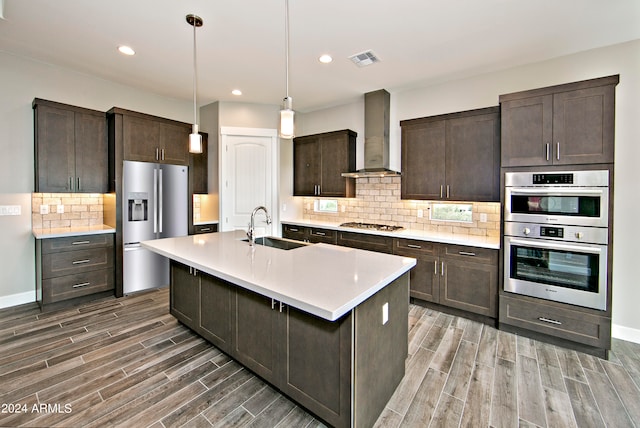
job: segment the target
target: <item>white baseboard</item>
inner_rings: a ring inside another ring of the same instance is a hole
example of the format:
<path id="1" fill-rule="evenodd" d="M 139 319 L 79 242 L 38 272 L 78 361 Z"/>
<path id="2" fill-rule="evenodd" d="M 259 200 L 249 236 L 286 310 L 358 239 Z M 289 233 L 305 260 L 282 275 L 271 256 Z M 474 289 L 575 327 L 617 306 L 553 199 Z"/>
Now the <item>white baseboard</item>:
<path id="1" fill-rule="evenodd" d="M 619 325 L 612 324 L 612 337 L 614 338 L 632 342 L 640 344 L 640 330 Z"/>
<path id="2" fill-rule="evenodd" d="M 28 303 L 36 302 L 35 290 L 31 291 L 5 296 L 0 297 L 0 309 L 16 306 Z"/>

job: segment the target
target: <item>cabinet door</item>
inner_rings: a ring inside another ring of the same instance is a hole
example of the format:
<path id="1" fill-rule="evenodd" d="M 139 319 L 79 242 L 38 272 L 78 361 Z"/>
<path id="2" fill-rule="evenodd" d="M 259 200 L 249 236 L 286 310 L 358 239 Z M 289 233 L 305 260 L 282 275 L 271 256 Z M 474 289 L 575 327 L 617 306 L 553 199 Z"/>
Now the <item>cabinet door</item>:
<path id="1" fill-rule="evenodd" d="M 398 238 L 394 240 L 394 249 L 393 254 L 401 256 L 412 257 L 417 259 L 416 266 L 409 271 L 410 279 L 410 296 L 419 299 L 436 303 L 439 303 L 439 297 L 440 291 L 439 287 L 440 277 L 439 257 L 438 256 L 439 245 L 431 242 L 403 239 Z"/>
<path id="2" fill-rule="evenodd" d="M 280 363 L 284 369 L 279 387 L 286 394 L 334 426 L 349 426 L 351 407 L 352 354 L 351 335 L 352 316 L 351 312 L 333 323 L 292 308 L 287 308 L 286 328 L 281 332 L 285 339 L 283 344 L 284 356 Z"/>
<path id="3" fill-rule="evenodd" d="M 318 138 L 298 138 L 294 139 L 294 185 L 293 196 L 312 196 L 316 195 L 317 187 L 320 183 L 320 169 L 319 146 Z"/>
<path id="4" fill-rule="evenodd" d="M 408 125 L 402 128 L 402 142 L 401 146 L 402 166 L 401 199 L 435 200 L 440 199 L 443 195 L 445 179 L 445 120 L 439 120 L 422 124 Z"/>
<path id="5" fill-rule="evenodd" d="M 37 105 L 35 111 L 36 179 L 35 188 L 36 192 L 72 192 L 75 178 L 75 126 L 74 111 L 66 110 L 43 105 Z"/>
<path id="6" fill-rule="evenodd" d="M 611 85 L 559 93 L 554 95 L 553 104 L 553 131 L 554 153 L 553 160 L 554 164 L 613 163 L 614 156 L 615 86 Z"/>
<path id="7" fill-rule="evenodd" d="M 171 266 L 170 295 L 170 313 L 191 328 L 195 329 L 199 326 L 200 304 L 200 281 L 198 277 L 193 274 L 189 267 L 172 261 Z"/>
<path id="8" fill-rule="evenodd" d="M 191 130 L 187 125 L 170 123 L 159 123 L 160 133 L 160 141 L 159 145 L 161 152 L 161 162 L 166 164 L 189 165 L 188 138 Z"/>
<path id="9" fill-rule="evenodd" d="M 232 300 L 233 290 L 232 286 L 220 279 L 203 273 L 200 277 L 200 311 L 199 332 L 208 340 L 223 351 L 228 352 L 231 350 Z"/>
<path id="10" fill-rule="evenodd" d="M 337 231 L 317 228 L 309 228 L 307 240 L 312 243 L 318 243 L 337 244 Z"/>
<path id="11" fill-rule="evenodd" d="M 282 224 L 282 234 L 283 238 L 301 241 L 307 241 L 307 228 L 295 225 Z"/>
<path id="12" fill-rule="evenodd" d="M 500 125 L 499 112 L 447 120 L 446 139 L 446 186 L 445 195 L 446 199 L 458 201 L 499 201 L 500 196 L 499 187 L 500 155 Z"/>
<path id="13" fill-rule="evenodd" d="M 501 167 L 524 166 L 534 166 L 551 164 L 553 155 L 552 151 L 553 131 L 553 95 L 547 95 L 501 102 Z"/>
<path id="14" fill-rule="evenodd" d="M 148 162 L 155 162 L 159 160 L 160 140 L 160 128 L 158 122 L 148 119 L 127 115 L 123 115 L 124 160 L 128 160 Z"/>
<path id="15" fill-rule="evenodd" d="M 495 318 L 497 314 L 497 291 L 498 277 L 497 266 L 487 264 L 473 263 L 463 259 L 442 258 L 444 270 L 441 280 L 440 301 L 442 305 L 448 306 Z"/>
<path id="16" fill-rule="evenodd" d="M 393 254 L 393 238 L 384 236 L 340 231 L 337 238 L 337 244 L 342 246 L 373 251 L 390 254 Z"/>
<path id="17" fill-rule="evenodd" d="M 109 191 L 108 178 L 108 154 L 106 124 L 106 116 L 75 112 L 75 164 L 76 176 L 75 191 L 89 193 L 105 193 Z"/>
<path id="18" fill-rule="evenodd" d="M 276 379 L 279 374 L 278 369 L 280 365 L 278 352 L 280 336 L 278 336 L 279 324 L 285 317 L 279 311 L 278 302 L 273 303 L 277 305 L 272 309 L 272 299 L 257 294 L 237 287 L 233 309 L 234 317 L 232 328 L 233 355 L 239 362 L 265 379 Z"/>
<path id="19" fill-rule="evenodd" d="M 320 196 L 333 197 L 345 197 L 354 195 L 347 195 L 347 187 L 353 180 L 341 176 L 342 172 L 350 172 L 350 157 L 355 157 L 355 139 L 351 147 L 349 140 L 350 136 L 347 132 L 319 137 L 319 147 L 321 163 L 320 170 Z M 354 150 L 350 154 L 350 148 Z M 353 165 L 355 168 L 355 160 Z"/>

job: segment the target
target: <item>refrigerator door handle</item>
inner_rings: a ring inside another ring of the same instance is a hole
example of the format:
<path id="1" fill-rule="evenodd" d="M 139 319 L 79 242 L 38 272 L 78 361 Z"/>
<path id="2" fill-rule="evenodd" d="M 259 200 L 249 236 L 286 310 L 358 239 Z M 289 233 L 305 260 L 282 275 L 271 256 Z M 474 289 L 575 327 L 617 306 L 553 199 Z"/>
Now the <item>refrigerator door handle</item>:
<path id="1" fill-rule="evenodd" d="M 159 221 L 159 232 L 162 233 L 163 231 L 163 171 L 160 167 L 159 172 L 159 189 L 158 193 L 159 207 L 158 213 Z"/>
<path id="2" fill-rule="evenodd" d="M 158 203 L 157 199 L 158 191 L 158 170 L 154 168 L 153 187 L 153 196 L 154 200 L 153 213 L 153 232 L 154 234 L 158 232 L 158 210 L 157 205 Z"/>

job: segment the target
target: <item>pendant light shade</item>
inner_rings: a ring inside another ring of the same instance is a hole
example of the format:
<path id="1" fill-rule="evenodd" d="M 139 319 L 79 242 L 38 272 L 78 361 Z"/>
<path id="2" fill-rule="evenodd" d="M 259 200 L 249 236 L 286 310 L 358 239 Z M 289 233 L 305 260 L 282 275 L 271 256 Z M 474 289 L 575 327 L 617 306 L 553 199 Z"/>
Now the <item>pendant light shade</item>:
<path id="1" fill-rule="evenodd" d="M 280 113 L 280 130 L 279 134 L 281 138 L 291 139 L 295 136 L 294 129 L 294 112 L 292 108 L 292 99 L 289 95 L 289 13 L 288 0 L 285 0 L 285 37 L 286 41 L 285 46 L 285 76 L 286 96 L 283 101 L 283 107 Z"/>
<path id="2" fill-rule="evenodd" d="M 194 115 L 194 122 L 192 126 L 192 132 L 189 136 L 189 152 L 192 153 L 199 154 L 203 152 L 202 136 L 199 134 L 197 116 L 197 73 L 196 50 L 196 28 L 203 26 L 203 20 L 198 15 L 190 14 L 185 17 L 188 24 L 193 26 L 193 93 Z"/>

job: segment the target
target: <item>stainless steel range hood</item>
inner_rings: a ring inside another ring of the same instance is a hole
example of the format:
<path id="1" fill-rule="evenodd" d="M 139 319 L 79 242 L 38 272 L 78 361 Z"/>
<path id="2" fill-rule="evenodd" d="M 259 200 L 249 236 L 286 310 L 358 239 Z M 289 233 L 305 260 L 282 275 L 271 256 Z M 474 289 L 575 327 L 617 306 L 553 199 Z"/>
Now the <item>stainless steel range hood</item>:
<path id="1" fill-rule="evenodd" d="M 355 178 L 364 177 L 377 177 L 400 176 L 400 173 L 389 169 L 389 156 L 390 146 L 389 137 L 390 121 L 389 117 L 390 111 L 390 94 L 384 89 L 375 91 L 364 94 L 365 126 L 364 161 L 364 169 L 352 172 L 341 173 L 343 177 Z"/>

